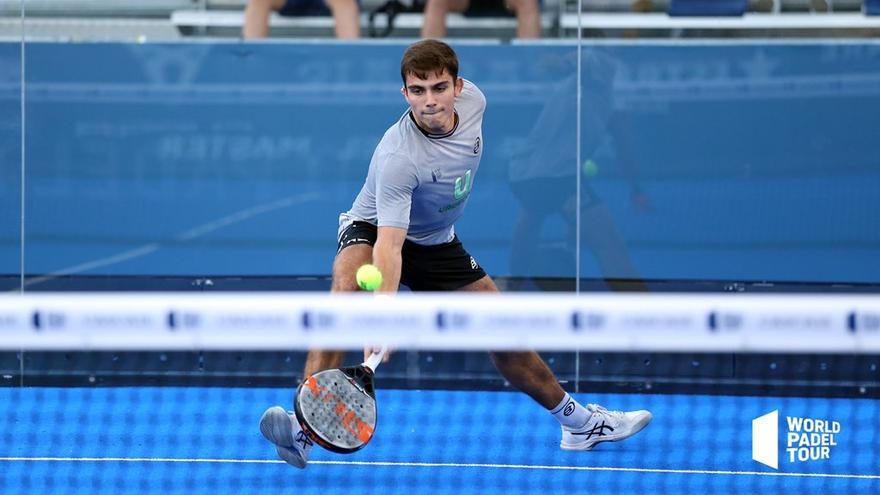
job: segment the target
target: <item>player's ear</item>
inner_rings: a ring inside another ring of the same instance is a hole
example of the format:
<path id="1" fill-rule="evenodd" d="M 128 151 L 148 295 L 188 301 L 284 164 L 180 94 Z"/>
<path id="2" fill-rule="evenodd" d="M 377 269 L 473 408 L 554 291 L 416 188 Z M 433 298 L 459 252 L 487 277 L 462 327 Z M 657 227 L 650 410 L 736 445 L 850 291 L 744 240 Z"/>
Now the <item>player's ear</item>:
<path id="1" fill-rule="evenodd" d="M 456 79 L 455 86 L 455 96 L 459 96 L 461 93 L 463 89 L 463 84 L 464 82 L 463 78 L 459 77 Z"/>

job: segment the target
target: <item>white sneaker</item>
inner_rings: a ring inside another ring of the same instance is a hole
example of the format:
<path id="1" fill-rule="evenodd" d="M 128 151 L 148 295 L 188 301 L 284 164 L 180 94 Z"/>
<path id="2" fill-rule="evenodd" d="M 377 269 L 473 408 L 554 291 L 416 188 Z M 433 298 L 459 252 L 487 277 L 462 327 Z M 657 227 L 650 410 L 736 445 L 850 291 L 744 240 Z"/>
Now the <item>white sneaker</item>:
<path id="1" fill-rule="evenodd" d="M 562 439 L 560 443 L 561 449 L 581 451 L 590 450 L 597 444 L 603 442 L 623 440 L 639 432 L 652 420 L 652 415 L 649 411 L 643 410 L 626 412 L 618 411 L 608 411 L 604 407 L 589 403 L 585 408 L 592 413 L 584 426 L 577 428 L 562 427 Z"/>
<path id="2" fill-rule="evenodd" d="M 260 431 L 266 439 L 276 445 L 277 455 L 287 463 L 301 469 L 306 467 L 309 455 L 313 445 L 313 441 L 301 428 L 293 413 L 288 412 L 283 407 L 273 406 L 264 412 L 260 421 Z"/>

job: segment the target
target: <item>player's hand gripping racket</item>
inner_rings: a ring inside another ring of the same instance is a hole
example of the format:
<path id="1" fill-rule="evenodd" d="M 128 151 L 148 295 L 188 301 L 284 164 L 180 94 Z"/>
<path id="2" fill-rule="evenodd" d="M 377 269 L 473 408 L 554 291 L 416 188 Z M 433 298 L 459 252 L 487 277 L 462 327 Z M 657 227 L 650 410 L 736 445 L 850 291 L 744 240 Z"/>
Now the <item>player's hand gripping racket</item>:
<path id="1" fill-rule="evenodd" d="M 382 347 L 380 351 L 372 353 L 362 365 L 320 371 L 306 378 L 296 391 L 294 402 L 296 417 L 304 431 L 317 443 L 328 450 L 339 453 L 352 453 L 364 447 L 372 438 L 377 422 L 377 412 L 373 376 L 388 347 Z"/>

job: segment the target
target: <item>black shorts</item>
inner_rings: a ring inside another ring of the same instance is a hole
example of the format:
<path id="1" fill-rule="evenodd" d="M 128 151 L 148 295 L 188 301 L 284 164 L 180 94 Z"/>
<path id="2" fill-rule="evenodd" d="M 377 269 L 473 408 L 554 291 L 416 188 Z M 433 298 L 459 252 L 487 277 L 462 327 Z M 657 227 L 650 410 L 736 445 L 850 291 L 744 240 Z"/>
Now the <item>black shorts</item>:
<path id="1" fill-rule="evenodd" d="M 401 283 L 414 291 L 454 291 L 486 277 L 486 273 L 471 255 L 465 251 L 461 242 L 456 235 L 450 242 L 444 244 L 425 246 L 406 240 L 402 248 L 402 262 Z M 377 227 L 369 223 L 357 221 L 342 232 L 339 240 L 337 254 L 347 247 L 359 244 L 375 245 L 377 236 Z"/>
<path id="2" fill-rule="evenodd" d="M 486 17 L 509 16 L 515 15 L 511 10 L 507 8 L 505 0 L 472 0 L 463 14 L 470 17 Z M 543 7 L 543 0 L 539 0 L 539 7 Z"/>
<path id="3" fill-rule="evenodd" d="M 328 16 L 332 14 L 329 9 L 325 4 L 323 0 L 287 0 L 284 6 L 279 10 L 279 14 L 283 16 Z"/>

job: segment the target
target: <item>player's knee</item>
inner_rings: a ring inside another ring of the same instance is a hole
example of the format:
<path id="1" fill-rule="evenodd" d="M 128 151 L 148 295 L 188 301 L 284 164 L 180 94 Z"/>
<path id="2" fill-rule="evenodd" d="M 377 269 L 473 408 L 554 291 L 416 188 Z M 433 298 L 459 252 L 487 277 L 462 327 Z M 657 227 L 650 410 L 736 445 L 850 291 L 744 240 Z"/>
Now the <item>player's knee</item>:
<path id="1" fill-rule="evenodd" d="M 355 292 L 360 290 L 355 278 L 354 274 L 347 274 L 343 276 L 334 275 L 331 286 L 331 292 Z"/>
<path id="2" fill-rule="evenodd" d="M 331 291 L 336 292 L 353 292 L 359 290 L 356 280 L 356 271 L 364 264 L 371 263 L 372 257 L 372 246 L 367 244 L 355 244 L 347 247 L 341 250 L 335 257 L 332 270 L 332 276 Z"/>
<path id="3" fill-rule="evenodd" d="M 334 267 L 332 278 L 331 289 L 332 292 L 355 292 L 360 290 L 356 278 L 356 270 L 362 264 L 356 264 L 340 263 Z"/>

